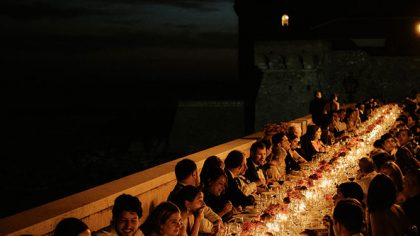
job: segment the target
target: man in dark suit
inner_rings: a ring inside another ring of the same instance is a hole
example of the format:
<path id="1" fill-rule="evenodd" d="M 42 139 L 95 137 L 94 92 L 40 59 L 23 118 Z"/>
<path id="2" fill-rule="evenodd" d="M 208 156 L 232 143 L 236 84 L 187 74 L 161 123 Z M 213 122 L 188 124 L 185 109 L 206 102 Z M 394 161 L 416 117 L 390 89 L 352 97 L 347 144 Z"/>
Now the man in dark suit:
<path id="1" fill-rule="evenodd" d="M 235 207 L 242 206 L 252 205 L 256 199 L 251 195 L 247 196 L 241 191 L 240 186 L 240 182 L 238 177 L 243 171 L 246 166 L 246 160 L 242 152 L 235 150 L 229 153 L 224 162 L 225 164 L 225 170 L 228 180 L 228 187 L 226 190 L 226 196 L 232 203 Z"/>
<path id="2" fill-rule="evenodd" d="M 247 160 L 247 169 L 245 173 L 245 176 L 249 181 L 254 182 L 261 182 L 260 186 L 262 187 L 266 186 L 266 179 L 263 170 L 261 169 L 265 163 L 266 155 L 266 148 L 263 142 L 257 141 L 251 147 L 250 152 L 250 156 Z"/>

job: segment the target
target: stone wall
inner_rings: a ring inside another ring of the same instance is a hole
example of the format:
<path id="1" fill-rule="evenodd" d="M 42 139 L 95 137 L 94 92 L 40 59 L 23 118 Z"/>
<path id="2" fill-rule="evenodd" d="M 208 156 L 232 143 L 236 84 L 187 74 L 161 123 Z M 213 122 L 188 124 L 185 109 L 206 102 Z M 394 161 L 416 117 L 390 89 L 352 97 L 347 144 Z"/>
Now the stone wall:
<path id="1" fill-rule="evenodd" d="M 256 117 L 255 126 L 256 130 L 260 129 L 265 123 L 289 120 L 305 115 L 309 110 L 309 102 L 313 96 L 313 91 L 320 88 L 327 99 L 332 92 L 337 92 L 340 96 L 339 100 L 344 103 L 357 102 L 372 97 L 377 97 L 384 101 L 401 101 L 414 89 L 420 88 L 420 57 L 409 57 L 371 56 L 363 50 L 334 50 L 328 41 L 269 41 L 255 42 L 255 65 L 262 70 L 263 76 L 257 97 L 256 106 Z"/>

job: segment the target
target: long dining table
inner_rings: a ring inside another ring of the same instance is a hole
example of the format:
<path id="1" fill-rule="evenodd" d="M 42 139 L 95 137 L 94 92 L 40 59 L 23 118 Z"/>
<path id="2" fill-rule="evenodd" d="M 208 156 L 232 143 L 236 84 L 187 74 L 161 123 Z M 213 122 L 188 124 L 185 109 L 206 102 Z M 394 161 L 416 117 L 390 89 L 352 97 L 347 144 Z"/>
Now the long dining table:
<path id="1" fill-rule="evenodd" d="M 234 215 L 233 219 L 225 225 L 223 235 L 298 235 L 306 229 L 310 229 L 321 235 L 325 235 L 326 229 L 322 220 L 325 215 L 332 215 L 334 205 L 333 196 L 336 192 L 336 186 L 344 182 L 353 181 L 358 169 L 358 159 L 367 156 L 374 149 L 373 143 L 392 128 L 402 110 L 397 104 L 388 104 L 375 109 L 370 115 L 369 119 L 357 126 L 356 130 L 347 134 L 348 138 L 327 147 L 327 152 L 318 154 L 313 161 L 301 165 L 301 170 L 288 174 L 283 184 L 271 187 L 269 191 L 256 195 L 256 205 L 244 209 L 238 214 Z"/>

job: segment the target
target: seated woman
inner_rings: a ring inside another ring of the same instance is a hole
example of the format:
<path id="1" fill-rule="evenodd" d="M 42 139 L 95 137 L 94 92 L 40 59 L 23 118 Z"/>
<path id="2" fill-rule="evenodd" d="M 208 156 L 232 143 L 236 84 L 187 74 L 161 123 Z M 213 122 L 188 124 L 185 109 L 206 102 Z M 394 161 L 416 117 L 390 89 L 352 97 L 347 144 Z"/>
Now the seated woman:
<path id="1" fill-rule="evenodd" d="M 391 178 L 383 174 L 379 174 L 373 178 L 370 184 L 368 191 L 367 201 L 369 222 L 370 222 L 371 235 L 374 236 L 401 235 L 408 235 L 410 228 L 409 220 L 401 207 L 395 204 L 397 193 L 395 186 Z"/>
<path id="2" fill-rule="evenodd" d="M 303 151 L 301 151 L 299 144 L 300 139 L 299 138 L 299 137 L 293 134 L 288 134 L 287 136 L 289 140 L 290 144 L 290 148 L 289 152 L 292 157 L 300 163 L 305 163 L 307 162 L 305 158 L 300 154 L 302 153 L 303 155 Z"/>
<path id="3" fill-rule="evenodd" d="M 204 217 L 203 211 L 205 204 L 203 199 L 204 199 L 203 193 L 197 188 L 193 186 L 189 185 L 181 189 L 179 193 L 173 201 L 181 211 L 181 217 L 182 225 L 180 229 L 179 236 L 198 236 L 199 233 L 200 223 Z"/>
<path id="4" fill-rule="evenodd" d="M 170 202 L 163 202 L 158 205 L 148 217 L 144 223 L 142 224 L 140 228 L 145 235 L 146 236 L 178 236 L 182 225 L 180 209 L 174 203 Z"/>
<path id="5" fill-rule="evenodd" d="M 54 231 L 54 236 L 90 236 L 91 232 L 87 225 L 79 219 L 70 217 L 72 218 L 65 218 L 58 223 Z"/>
<path id="6" fill-rule="evenodd" d="M 321 136 L 322 132 L 320 127 L 316 125 L 309 125 L 307 129 L 307 138 L 303 141 L 302 142 L 302 148 L 305 154 L 306 160 L 311 161 L 314 157 L 315 159 L 316 154 L 326 152 L 326 147 L 321 140 Z"/>
<path id="7" fill-rule="evenodd" d="M 347 129 L 348 132 L 352 132 L 355 131 L 356 127 L 360 124 L 360 119 L 358 111 L 354 109 L 348 108 L 346 111 L 345 121 Z"/>
<path id="8" fill-rule="evenodd" d="M 222 169 L 218 168 L 212 168 L 208 173 L 207 179 L 201 179 L 203 185 L 204 199 L 205 203 L 225 221 L 227 221 L 232 215 L 233 206 L 231 202 L 224 196 L 224 192 L 227 186 L 227 177 L 225 173 Z"/>
<path id="9" fill-rule="evenodd" d="M 224 168 L 224 163 L 219 157 L 215 156 L 210 156 L 205 160 L 202 168 L 200 174 L 200 181 L 202 181 L 208 178 L 208 176 L 212 169 L 217 168 L 225 169 Z M 201 184 L 203 184 L 202 182 Z"/>

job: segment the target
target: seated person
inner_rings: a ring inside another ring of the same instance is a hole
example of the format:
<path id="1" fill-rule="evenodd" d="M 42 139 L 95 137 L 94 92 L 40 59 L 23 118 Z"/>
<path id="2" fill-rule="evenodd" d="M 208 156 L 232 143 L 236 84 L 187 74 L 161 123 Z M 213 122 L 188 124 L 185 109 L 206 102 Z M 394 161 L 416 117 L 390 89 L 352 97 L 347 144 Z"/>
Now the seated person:
<path id="1" fill-rule="evenodd" d="M 96 235 L 105 236 L 105 235 L 112 236 L 143 236 L 142 232 L 139 228 L 140 224 L 140 220 L 142 213 L 141 203 L 138 198 L 131 195 L 126 194 L 122 194 L 115 199 L 114 205 L 112 209 L 112 215 L 111 228 L 111 232 L 103 231 Z"/>
<path id="2" fill-rule="evenodd" d="M 407 215 L 410 221 L 410 223 L 416 225 L 417 229 L 420 230 L 420 169 L 415 170 L 408 171 L 404 178 L 404 189 L 403 191 L 406 198 L 405 202 L 403 202 L 401 206 Z"/>
<path id="3" fill-rule="evenodd" d="M 345 182 L 340 184 L 337 188 L 337 192 L 336 193 L 333 197 L 334 204 L 336 205 L 340 200 L 349 198 L 353 198 L 357 200 L 361 203 L 363 203 L 364 198 L 364 194 L 362 189 L 360 185 L 355 182 Z"/>
<path id="4" fill-rule="evenodd" d="M 179 234 L 181 236 L 199 236 L 200 223 L 204 218 L 203 210 L 205 206 L 203 193 L 196 187 L 189 185 L 181 189 L 178 195 L 176 195 L 172 202 L 180 209 L 182 226 L 181 226 Z M 212 231 L 211 234 L 217 233 L 216 231 Z M 213 230 L 217 229 L 216 226 Z"/>
<path id="5" fill-rule="evenodd" d="M 359 169 L 357 173 L 356 179 L 356 183 L 358 183 L 361 187 L 366 198 L 368 189 L 371 180 L 375 177 L 377 173 L 374 168 L 374 164 L 372 160 L 370 158 L 366 157 L 362 157 L 359 161 L 358 166 L 359 164 Z"/>
<path id="6" fill-rule="evenodd" d="M 156 207 L 141 226 L 140 228 L 146 236 L 178 236 L 180 232 L 182 226 L 182 222 L 181 213 L 179 209 L 174 203 L 170 202 L 162 202 Z"/>
<path id="7" fill-rule="evenodd" d="M 207 206 L 208 206 L 221 217 L 224 221 L 229 220 L 232 214 L 233 206 L 231 202 L 226 198 L 225 194 L 225 190 L 227 186 L 227 177 L 224 171 L 220 168 L 213 168 L 209 173 L 207 179 L 203 179 L 202 181 L 204 196 L 204 200 Z"/>
<path id="8" fill-rule="evenodd" d="M 330 125 L 331 126 L 331 130 L 333 130 L 334 136 L 339 138 L 343 135 L 344 135 L 347 129 L 347 124 L 343 121 L 341 119 L 340 112 L 336 111 L 334 113 L 333 111 L 332 121 Z"/>
<path id="9" fill-rule="evenodd" d="M 291 151 L 291 146 L 288 138 L 285 133 L 281 132 L 280 132 L 272 136 L 273 146 L 281 152 L 286 154 L 285 159 L 285 161 L 286 173 L 290 173 L 292 171 L 296 170 L 300 170 L 300 166 L 299 164 L 303 162 L 306 162 L 306 160 L 300 158 L 300 156 L 296 158 L 291 154 L 293 154 Z"/>
<path id="10" fill-rule="evenodd" d="M 55 228 L 53 236 L 90 236 L 91 232 L 87 225 L 82 221 L 76 218 L 65 218 L 59 222 Z"/>
<path id="11" fill-rule="evenodd" d="M 260 186 L 266 188 L 266 184 L 267 184 L 262 168 L 264 166 L 266 158 L 266 149 L 265 144 L 260 141 L 256 141 L 258 142 L 253 143 L 250 149 L 250 156 L 247 160 L 247 168 L 244 175 L 249 181 L 254 182 L 260 181 L 262 186 Z"/>
<path id="12" fill-rule="evenodd" d="M 215 156 L 211 156 L 207 158 L 205 160 L 202 168 L 200 174 L 200 181 L 202 181 L 208 178 L 207 176 L 208 176 L 212 169 L 217 168 L 225 169 L 224 168 L 224 163 L 219 157 Z"/>
<path id="13" fill-rule="evenodd" d="M 336 205 L 333 212 L 333 230 L 335 236 L 363 236 L 362 232 L 364 223 L 365 222 L 364 211 L 360 203 L 355 199 L 351 199 L 340 200 Z"/>
<path id="14" fill-rule="evenodd" d="M 371 232 L 373 236 L 396 235 L 406 235 L 410 228 L 409 220 L 402 208 L 395 203 L 397 196 L 395 185 L 391 178 L 383 174 L 378 174 L 371 181 L 368 191 L 367 200 L 368 214 Z"/>
<path id="15" fill-rule="evenodd" d="M 299 163 L 305 163 L 307 162 L 305 158 L 300 154 L 303 153 L 303 152 L 299 146 L 300 139 L 299 138 L 299 137 L 293 134 L 289 134 L 291 135 L 287 135 L 290 145 L 289 154 L 290 152 L 291 157 Z"/>
<path id="16" fill-rule="evenodd" d="M 379 171 L 379 173 L 385 174 L 386 175 L 392 179 L 395 185 L 397 192 L 397 196 L 396 203 L 399 204 L 403 202 L 405 197 L 404 198 L 403 189 L 403 175 L 400 169 L 397 164 L 391 161 L 387 161 L 389 162 L 384 163 Z"/>
<path id="17" fill-rule="evenodd" d="M 194 161 L 187 159 L 183 159 L 176 164 L 175 168 L 175 172 L 177 183 L 174 188 L 171 192 L 168 197 L 168 201 L 173 201 L 179 193 L 184 187 L 189 186 L 199 187 L 200 183 L 197 167 Z M 211 233 L 215 225 L 223 223 L 221 217 L 214 212 L 209 207 L 205 206 L 204 209 L 204 219 L 200 226 L 200 233 Z"/>
<path id="18" fill-rule="evenodd" d="M 305 154 L 306 160 L 311 161 L 318 153 L 322 153 L 326 152 L 326 147 L 321 140 L 321 136 L 322 132 L 320 127 L 316 125 L 309 125 L 308 128 L 307 135 L 307 139 L 306 137 L 305 142 L 302 142 L 302 148 Z"/>
<path id="19" fill-rule="evenodd" d="M 400 129 L 396 134 L 397 139 L 399 144 L 399 146 L 407 148 L 419 162 L 420 160 L 420 146 L 414 139 L 414 137 L 411 131 L 407 128 L 402 128 L 404 129 Z"/>
<path id="20" fill-rule="evenodd" d="M 274 148 L 273 151 L 272 159 L 271 160 L 268 164 L 265 171 L 265 174 L 269 182 L 274 183 L 276 182 L 279 183 L 285 180 L 286 176 L 286 163 L 285 161 L 287 153 L 284 149 Z"/>
<path id="21" fill-rule="evenodd" d="M 251 205 L 255 202 L 255 198 L 251 194 L 245 194 L 241 189 L 241 177 L 240 179 L 241 174 L 245 172 L 247 167 L 245 158 L 242 152 L 236 150 L 232 150 L 228 155 L 225 160 L 225 172 L 227 176 L 228 184 L 226 191 L 226 196 L 228 200 L 232 202 L 233 206 L 237 207 L 242 206 L 242 207 L 246 206 Z M 250 189 L 252 189 L 256 192 L 258 185 L 262 183 L 258 181 L 251 183 L 244 182 L 246 190 L 250 192 Z"/>

